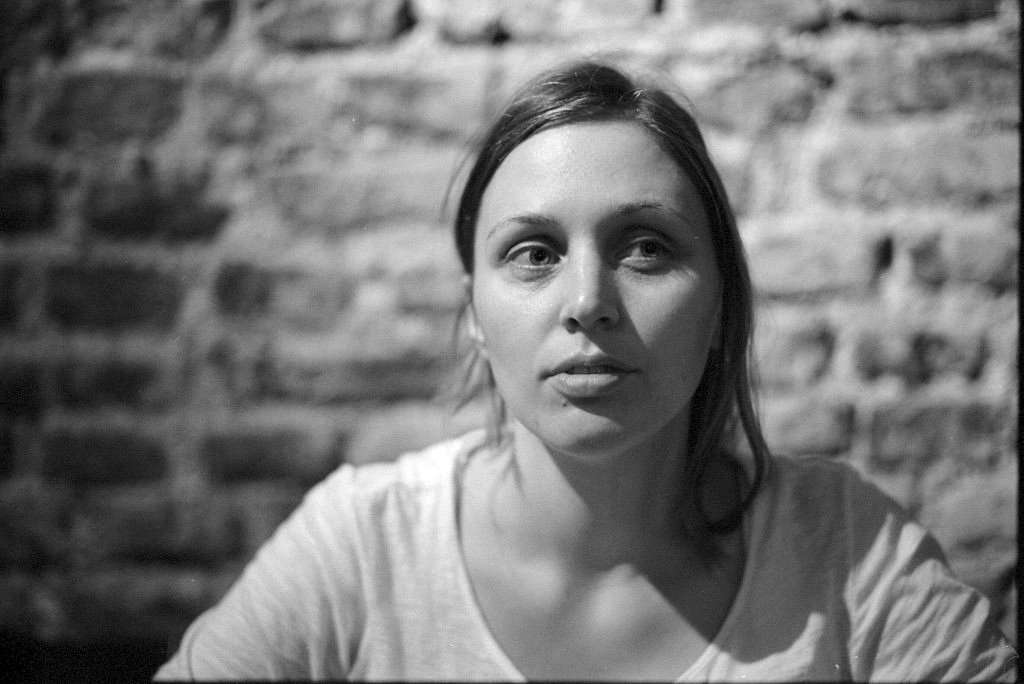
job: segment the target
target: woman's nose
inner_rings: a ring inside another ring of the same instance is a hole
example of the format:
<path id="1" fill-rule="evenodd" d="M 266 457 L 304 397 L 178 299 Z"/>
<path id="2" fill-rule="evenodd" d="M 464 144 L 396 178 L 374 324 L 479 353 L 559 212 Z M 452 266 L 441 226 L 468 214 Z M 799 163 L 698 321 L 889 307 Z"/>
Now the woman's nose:
<path id="1" fill-rule="evenodd" d="M 571 332 L 599 327 L 611 327 L 618 323 L 620 315 L 620 304 L 611 269 L 598 258 L 585 258 L 572 265 L 565 274 L 566 279 L 565 298 L 561 315 L 561 321 L 564 327 Z"/>

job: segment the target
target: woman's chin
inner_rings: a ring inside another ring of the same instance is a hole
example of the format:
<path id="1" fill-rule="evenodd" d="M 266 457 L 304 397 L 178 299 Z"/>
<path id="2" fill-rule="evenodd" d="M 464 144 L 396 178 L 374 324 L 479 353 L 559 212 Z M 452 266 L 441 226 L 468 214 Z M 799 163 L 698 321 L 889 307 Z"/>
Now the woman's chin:
<path id="1" fill-rule="evenodd" d="M 529 431 L 529 438 L 537 440 L 552 454 L 564 455 L 582 461 L 597 463 L 608 462 L 633 451 L 659 431 L 649 426 L 646 430 L 617 418 L 577 410 L 551 415 L 540 416 L 532 425 L 524 425 L 522 429 Z"/>

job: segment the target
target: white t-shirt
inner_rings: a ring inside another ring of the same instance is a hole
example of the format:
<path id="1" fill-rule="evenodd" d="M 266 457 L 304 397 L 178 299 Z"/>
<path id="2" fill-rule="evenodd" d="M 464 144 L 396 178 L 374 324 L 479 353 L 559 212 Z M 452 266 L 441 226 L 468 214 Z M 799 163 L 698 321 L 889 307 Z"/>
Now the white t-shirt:
<path id="1" fill-rule="evenodd" d="M 460 465 L 474 437 L 463 437 L 389 463 L 339 469 L 310 492 L 302 504 L 263 547 L 228 594 L 189 628 L 176 655 L 156 674 L 158 679 L 359 679 L 524 680 L 490 632 L 475 599 L 460 550 L 457 515 Z M 1015 679 L 1016 655 L 990 619 L 987 599 L 951 576 L 935 540 L 847 465 L 825 460 L 776 458 L 767 487 L 758 495 L 744 523 L 747 557 L 741 586 L 722 628 L 702 655 L 679 677 L 679 681 L 864 680 L 902 681 Z"/>

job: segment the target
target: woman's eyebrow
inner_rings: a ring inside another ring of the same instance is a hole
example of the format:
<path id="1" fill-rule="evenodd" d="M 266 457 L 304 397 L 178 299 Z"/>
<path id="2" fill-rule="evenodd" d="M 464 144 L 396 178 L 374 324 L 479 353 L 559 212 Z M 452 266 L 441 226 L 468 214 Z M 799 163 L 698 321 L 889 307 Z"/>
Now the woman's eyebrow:
<path id="1" fill-rule="evenodd" d="M 694 219 L 673 206 L 654 200 L 639 200 L 621 204 L 614 209 L 611 216 L 620 217 L 625 217 L 646 211 L 656 211 L 670 214 L 689 226 L 696 226 Z M 506 227 L 512 227 L 551 228 L 559 225 L 558 219 L 548 214 L 530 212 L 502 218 L 487 231 L 485 239 L 489 239 L 493 234 Z"/>
<path id="2" fill-rule="evenodd" d="M 505 227 L 515 226 L 517 227 L 521 226 L 539 228 L 550 228 L 557 225 L 558 221 L 552 215 L 537 213 L 525 213 L 504 218 L 493 225 L 487 232 L 485 239 L 490 237 L 499 230 Z"/>
<path id="3" fill-rule="evenodd" d="M 623 204 L 616 208 L 614 215 L 619 217 L 628 216 L 641 212 L 649 210 L 668 213 L 676 217 L 689 225 L 694 225 L 694 219 L 684 214 L 676 208 L 661 202 L 650 200 L 652 201 L 636 201 Z"/>

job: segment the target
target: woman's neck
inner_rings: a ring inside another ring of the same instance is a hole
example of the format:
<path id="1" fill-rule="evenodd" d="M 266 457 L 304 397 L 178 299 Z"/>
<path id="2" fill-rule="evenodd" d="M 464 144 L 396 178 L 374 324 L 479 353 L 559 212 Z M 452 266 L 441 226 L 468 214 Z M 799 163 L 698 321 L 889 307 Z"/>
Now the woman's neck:
<path id="1" fill-rule="evenodd" d="M 470 459 L 463 473 L 460 533 L 467 571 L 481 611 L 497 641 L 524 675 L 538 677 L 625 677 L 672 678 L 696 659 L 720 628 L 739 587 L 744 565 L 741 537 L 731 535 L 724 562 L 709 566 L 683 538 L 672 530 L 667 513 L 678 490 L 676 473 L 686 458 L 680 441 L 655 441 L 616 455 L 605 451 L 601 459 L 552 453 L 521 426 L 514 426 L 513 453 Z"/>
<path id="2" fill-rule="evenodd" d="M 676 555 L 688 546 L 671 521 L 675 499 L 679 494 L 679 472 L 685 461 L 685 426 L 675 425 L 645 443 L 632 446 L 628 451 L 591 460 L 584 456 L 555 453 L 520 423 L 513 423 L 513 466 L 495 482 L 492 513 L 499 532 L 526 557 L 555 561 L 571 572 L 602 571 L 626 564 L 640 566 L 670 550 Z"/>

